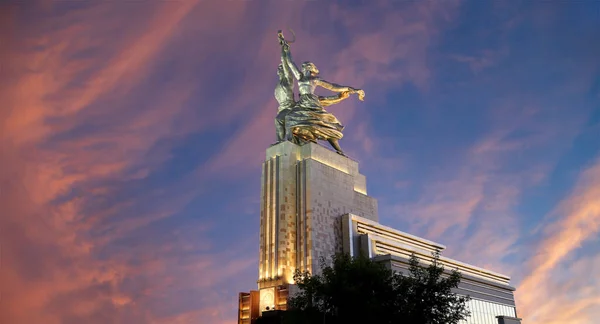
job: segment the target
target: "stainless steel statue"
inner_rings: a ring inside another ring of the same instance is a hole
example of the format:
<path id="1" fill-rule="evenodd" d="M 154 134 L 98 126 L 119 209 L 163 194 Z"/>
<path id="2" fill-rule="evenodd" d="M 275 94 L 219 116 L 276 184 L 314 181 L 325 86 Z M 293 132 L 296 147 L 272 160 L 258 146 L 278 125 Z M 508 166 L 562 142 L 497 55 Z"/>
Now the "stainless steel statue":
<path id="1" fill-rule="evenodd" d="M 275 121 L 277 137 L 277 141 L 290 141 L 300 144 L 307 142 L 315 142 L 319 140 L 327 140 L 339 154 L 345 155 L 337 142 L 343 137 L 342 131 L 344 127 L 333 114 L 326 111 L 323 107 L 338 103 L 346 99 L 352 94 L 358 94 L 360 101 L 364 100 L 364 90 L 335 84 L 321 79 L 318 75 L 319 71 L 312 62 L 303 62 L 301 71 L 292 60 L 289 43 L 284 38 L 280 30 L 278 36 L 281 47 L 281 63 L 278 68 L 279 82 L 275 90 L 275 97 L 279 104 L 279 111 Z M 314 92 L 317 85 L 335 92 L 339 95 L 323 97 L 317 96 Z M 292 76 L 296 78 L 300 96 L 298 101 L 294 101 L 293 84 Z"/>

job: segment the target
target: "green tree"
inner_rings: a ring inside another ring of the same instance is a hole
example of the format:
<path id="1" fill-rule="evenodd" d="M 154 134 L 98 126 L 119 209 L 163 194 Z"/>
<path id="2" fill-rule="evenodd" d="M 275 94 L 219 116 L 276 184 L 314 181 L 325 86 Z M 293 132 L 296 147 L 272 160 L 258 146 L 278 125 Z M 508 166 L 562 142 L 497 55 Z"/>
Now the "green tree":
<path id="1" fill-rule="evenodd" d="M 439 263 L 439 253 L 435 253 L 429 266 L 425 267 L 421 266 L 418 258 L 413 255 L 410 260 L 409 275 L 405 277 L 408 282 L 407 286 L 409 290 L 397 292 L 404 294 L 404 313 L 409 323 L 438 324 L 454 324 L 466 318 L 470 315 L 466 304 L 469 299 L 469 296 L 461 296 L 453 293 L 452 289 L 457 288 L 461 278 L 461 274 L 456 270 L 452 270 L 449 274 L 445 274 L 444 266 Z"/>
<path id="2" fill-rule="evenodd" d="M 434 254 L 432 262 L 428 267 L 422 267 L 419 263 L 419 259 L 413 255 L 410 260 L 410 266 L 408 275 L 397 273 L 376 262 L 364 257 L 353 258 L 344 254 L 333 256 L 332 262 L 328 264 L 321 260 L 321 274 L 313 275 L 307 272 L 296 272 L 294 278 L 300 292 L 289 300 L 290 309 L 284 317 L 284 323 L 294 324 L 313 323 L 372 323 L 455 324 L 469 315 L 466 306 L 467 297 L 459 296 L 453 293 L 452 289 L 457 287 L 461 277 L 456 270 L 447 275 L 439 262 L 439 254 Z"/>

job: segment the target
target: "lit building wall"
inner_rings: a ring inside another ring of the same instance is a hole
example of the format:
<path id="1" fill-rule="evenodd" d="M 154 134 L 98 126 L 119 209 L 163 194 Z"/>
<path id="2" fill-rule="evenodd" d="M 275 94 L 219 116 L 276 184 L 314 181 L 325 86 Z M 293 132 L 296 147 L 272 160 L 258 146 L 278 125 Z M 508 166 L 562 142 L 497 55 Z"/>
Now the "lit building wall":
<path id="1" fill-rule="evenodd" d="M 238 319 L 238 324 L 253 324 L 259 315 L 259 291 L 252 291 L 248 293 L 243 292 L 239 294 Z"/>
<path id="2" fill-rule="evenodd" d="M 261 313 L 268 303 L 273 305 L 271 288 L 293 283 L 293 274 L 296 269 L 315 273 L 320 270 L 318 263 L 320 257 L 328 257 L 342 251 L 342 236 L 339 215 L 350 212 L 377 222 L 377 203 L 375 199 L 366 195 L 366 177 L 358 172 L 358 163 L 316 144 L 296 145 L 290 142 L 284 142 L 267 149 L 262 171 L 259 247 L 259 270 L 258 287 L 265 299 L 261 308 Z"/>

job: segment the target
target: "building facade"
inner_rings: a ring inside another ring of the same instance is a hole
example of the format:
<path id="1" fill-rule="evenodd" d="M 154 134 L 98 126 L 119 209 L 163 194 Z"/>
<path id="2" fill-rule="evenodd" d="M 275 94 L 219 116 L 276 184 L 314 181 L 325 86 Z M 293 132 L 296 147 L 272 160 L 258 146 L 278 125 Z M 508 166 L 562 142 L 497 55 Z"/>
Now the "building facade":
<path id="1" fill-rule="evenodd" d="M 288 297 L 294 293 L 293 274 L 296 269 L 307 270 L 315 274 L 320 270 L 318 261 L 321 257 L 328 258 L 337 253 L 344 252 L 353 255 L 364 254 L 394 270 L 404 272 L 408 267 L 408 259 L 413 252 L 424 261 L 430 259 L 432 251 L 444 251 L 445 246 L 381 225 L 378 221 L 377 200 L 367 195 L 365 176 L 359 173 L 358 162 L 313 143 L 299 146 L 287 141 L 268 148 L 262 172 L 258 286 L 256 291 L 240 294 L 238 323 L 251 323 L 266 310 L 286 310 Z M 472 315 L 465 323 L 488 324 L 495 323 L 519 323 L 514 300 L 514 288 L 509 285 L 510 277 L 447 258 L 440 257 L 446 269 L 458 269 L 464 277 L 456 293 L 472 296 L 469 306 Z"/>
<path id="2" fill-rule="evenodd" d="M 389 268 L 401 273 L 408 273 L 410 256 L 414 254 L 421 259 L 421 263 L 426 265 L 434 252 L 443 252 L 446 246 L 406 233 L 402 232 L 356 215 L 346 214 L 341 217 L 344 247 L 343 251 L 353 256 L 361 254 L 369 257 L 375 261 L 383 263 Z M 469 324 L 498 324 L 501 316 L 505 323 L 518 323 L 517 312 L 514 297 L 515 288 L 510 285 L 510 277 L 495 272 L 445 257 L 441 255 L 439 261 L 446 271 L 457 270 L 461 273 L 462 277 L 458 287 L 454 292 L 463 295 L 469 295 L 471 299 L 468 304 L 472 316 L 462 323 Z"/>

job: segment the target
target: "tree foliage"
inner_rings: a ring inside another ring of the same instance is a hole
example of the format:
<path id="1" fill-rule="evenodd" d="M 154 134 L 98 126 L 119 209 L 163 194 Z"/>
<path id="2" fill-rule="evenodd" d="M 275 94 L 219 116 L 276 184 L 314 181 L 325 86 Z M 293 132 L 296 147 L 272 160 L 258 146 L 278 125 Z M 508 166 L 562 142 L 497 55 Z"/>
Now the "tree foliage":
<path id="1" fill-rule="evenodd" d="M 443 267 L 439 262 L 439 254 L 434 254 L 430 265 L 422 266 L 419 259 L 413 255 L 410 260 L 408 274 L 403 274 L 392 271 L 381 264 L 364 257 L 353 258 L 344 254 L 333 256 L 332 262 L 328 264 L 321 260 L 321 274 L 313 275 L 307 272 L 296 272 L 294 279 L 300 291 L 289 300 L 290 309 L 287 313 L 283 322 L 291 324 L 320 323 L 334 324 L 339 323 L 400 323 L 423 324 L 454 324 L 470 315 L 466 306 L 467 297 L 457 295 L 451 291 L 458 286 L 461 276 L 458 271 L 445 272 Z"/>

